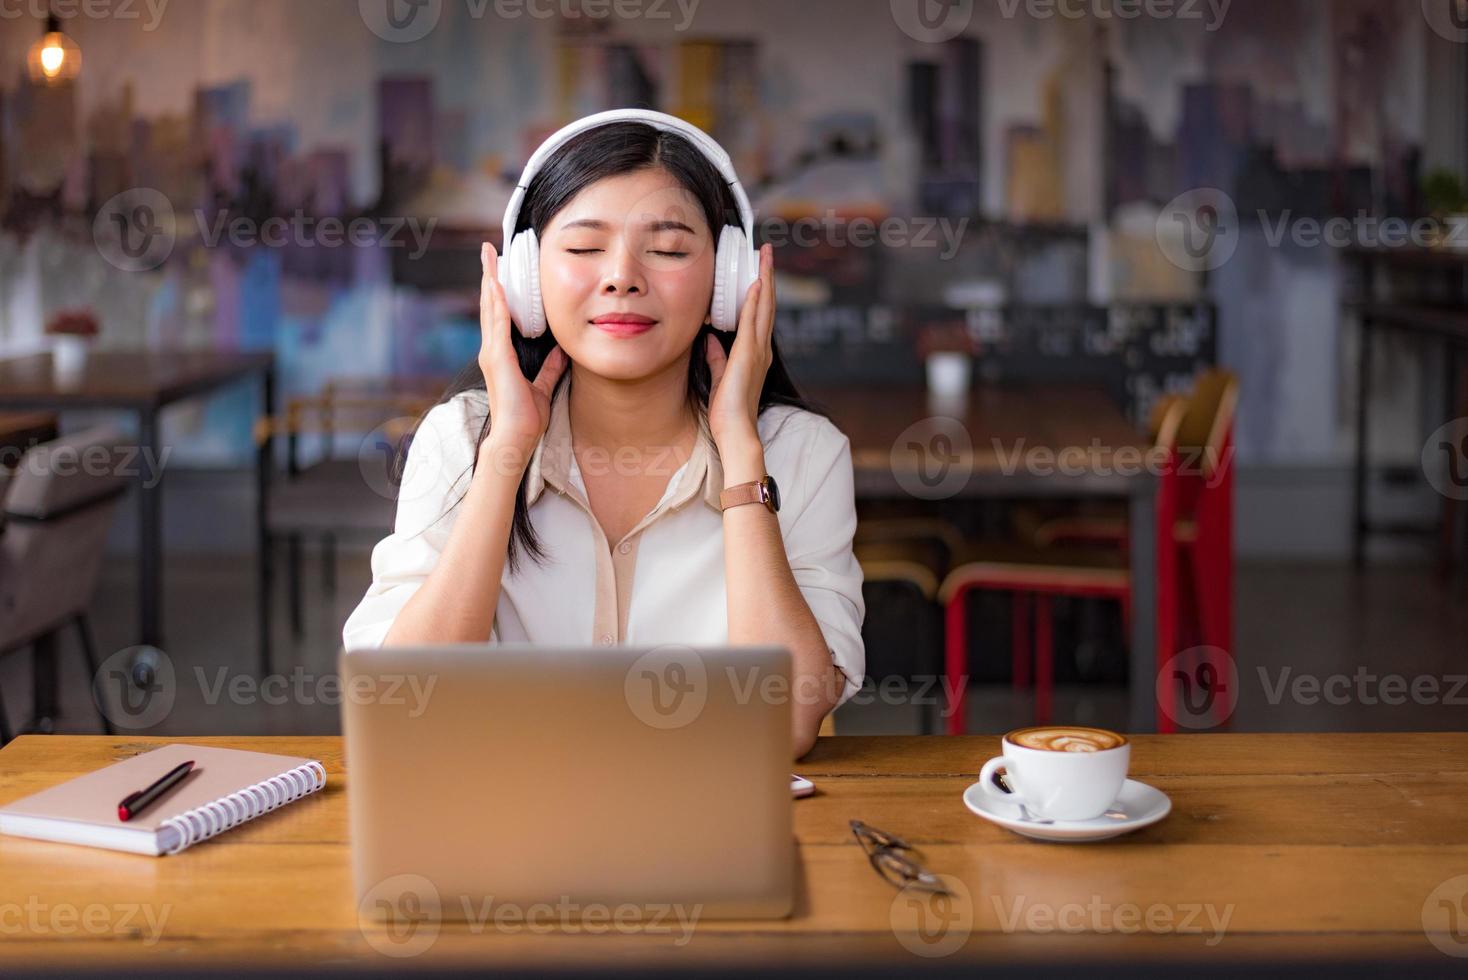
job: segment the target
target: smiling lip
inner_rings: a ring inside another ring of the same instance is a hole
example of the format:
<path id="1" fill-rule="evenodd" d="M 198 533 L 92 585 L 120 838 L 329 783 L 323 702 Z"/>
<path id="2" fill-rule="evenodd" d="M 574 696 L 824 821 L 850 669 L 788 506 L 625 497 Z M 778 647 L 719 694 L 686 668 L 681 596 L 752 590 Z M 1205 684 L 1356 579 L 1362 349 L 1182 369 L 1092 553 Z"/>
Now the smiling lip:
<path id="1" fill-rule="evenodd" d="M 593 318 L 592 323 L 604 331 L 614 336 L 625 337 L 638 335 L 650 329 L 657 321 L 648 317 L 632 313 L 610 313 Z"/>

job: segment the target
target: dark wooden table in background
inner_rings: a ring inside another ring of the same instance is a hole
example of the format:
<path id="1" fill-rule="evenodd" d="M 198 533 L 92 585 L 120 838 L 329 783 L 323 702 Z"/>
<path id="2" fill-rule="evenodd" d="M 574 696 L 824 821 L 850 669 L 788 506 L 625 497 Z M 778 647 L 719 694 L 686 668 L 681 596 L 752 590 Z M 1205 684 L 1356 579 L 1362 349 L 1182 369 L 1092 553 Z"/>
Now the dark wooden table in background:
<path id="1" fill-rule="evenodd" d="M 145 463 L 159 461 L 159 413 L 168 405 L 258 377 L 263 387 L 261 414 L 270 414 L 275 395 L 275 357 L 269 352 L 169 351 L 100 351 L 89 352 L 83 374 L 73 379 L 57 378 L 49 353 L 0 360 L 0 411 L 98 409 L 131 413 L 138 419 L 139 481 L 139 643 L 159 647 L 163 645 L 162 578 L 161 474 L 148 474 Z M 262 535 L 268 484 L 269 444 L 256 455 L 258 541 Z"/>
<path id="2" fill-rule="evenodd" d="M 934 500 L 950 498 L 1027 499 L 1053 497 L 1127 500 L 1130 513 L 1130 548 L 1134 614 L 1129 645 L 1130 723 L 1133 732 L 1156 731 L 1156 579 L 1155 475 L 1141 464 L 1150 443 L 1101 387 L 1083 383 L 976 385 L 962 402 L 951 406 L 931 400 L 923 385 L 810 387 L 805 392 L 850 439 L 857 497 L 915 496 Z"/>

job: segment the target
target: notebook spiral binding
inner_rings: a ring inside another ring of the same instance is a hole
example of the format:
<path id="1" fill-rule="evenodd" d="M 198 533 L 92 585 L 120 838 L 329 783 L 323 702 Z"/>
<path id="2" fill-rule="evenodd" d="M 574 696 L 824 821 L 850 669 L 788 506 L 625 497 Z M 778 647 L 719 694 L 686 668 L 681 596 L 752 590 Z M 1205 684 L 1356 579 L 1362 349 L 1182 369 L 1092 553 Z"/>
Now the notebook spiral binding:
<path id="1" fill-rule="evenodd" d="M 273 778 L 263 781 L 162 822 L 159 826 L 160 835 L 177 836 L 177 840 L 168 842 L 162 847 L 163 853 L 174 854 L 281 806 L 324 788 L 326 780 L 325 768 L 319 761 L 312 761 Z"/>

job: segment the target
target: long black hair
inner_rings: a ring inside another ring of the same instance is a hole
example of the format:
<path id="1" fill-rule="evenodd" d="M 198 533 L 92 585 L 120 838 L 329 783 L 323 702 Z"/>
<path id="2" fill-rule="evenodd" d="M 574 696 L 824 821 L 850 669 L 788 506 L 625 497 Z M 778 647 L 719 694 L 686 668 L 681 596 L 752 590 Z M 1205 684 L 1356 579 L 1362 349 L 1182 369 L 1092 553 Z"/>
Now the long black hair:
<path id="1" fill-rule="evenodd" d="M 582 132 L 563 145 L 530 181 L 514 233 L 533 227 L 539 240 L 552 219 L 583 189 L 604 178 L 648 168 L 664 168 L 700 202 L 715 245 L 725 224 L 740 226 L 738 207 L 719 170 L 684 137 L 640 122 L 617 122 Z M 705 354 L 705 335 L 714 335 L 727 355 L 735 338 L 705 323 L 692 344 L 688 368 L 688 397 L 704 436 L 709 436 L 707 413 L 712 378 Z M 801 396 L 787 370 L 772 337 L 772 359 L 759 396 L 759 412 L 775 405 L 793 406 L 824 417 L 825 413 Z M 520 552 L 528 553 L 538 564 L 547 557 L 531 523 L 526 490 L 527 478 L 523 476 L 516 494 L 512 529 L 508 546 L 509 568 L 516 571 Z M 523 376 L 533 380 L 556 344 L 551 328 L 532 340 L 511 329 L 512 344 Z M 466 391 L 487 389 L 475 355 L 456 376 L 440 399 L 443 403 Z M 478 436 L 478 445 L 486 439 L 494 420 L 486 417 Z M 572 374 L 569 364 L 557 383 L 552 400 Z"/>

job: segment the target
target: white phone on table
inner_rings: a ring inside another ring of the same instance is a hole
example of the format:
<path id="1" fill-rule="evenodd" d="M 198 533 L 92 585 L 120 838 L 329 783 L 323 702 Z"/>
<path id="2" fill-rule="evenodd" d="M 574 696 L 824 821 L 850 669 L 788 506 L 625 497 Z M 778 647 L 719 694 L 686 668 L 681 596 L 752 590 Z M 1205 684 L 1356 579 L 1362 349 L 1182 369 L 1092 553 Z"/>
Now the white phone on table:
<path id="1" fill-rule="evenodd" d="M 795 774 L 791 774 L 791 789 L 793 798 L 799 798 L 811 795 L 814 791 L 814 785 L 810 780 Z"/>

